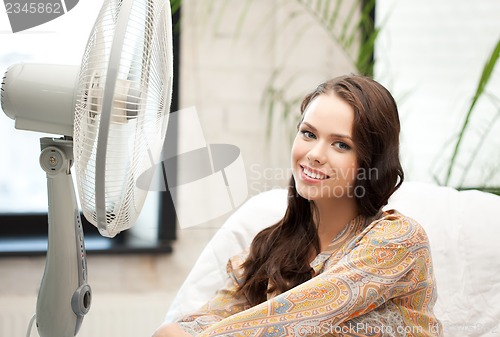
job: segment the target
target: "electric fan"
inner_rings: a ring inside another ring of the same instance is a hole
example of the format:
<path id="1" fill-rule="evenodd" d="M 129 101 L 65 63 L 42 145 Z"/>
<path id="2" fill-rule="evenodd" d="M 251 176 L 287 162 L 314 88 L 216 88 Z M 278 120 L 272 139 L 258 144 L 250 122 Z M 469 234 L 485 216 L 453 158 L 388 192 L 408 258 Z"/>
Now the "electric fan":
<path id="1" fill-rule="evenodd" d="M 165 0 L 105 0 L 92 31 L 80 66 L 69 66 L 26 64 L 14 65 L 8 69 L 2 82 L 1 101 L 3 111 L 14 120 L 16 128 L 62 135 L 62 138 L 41 138 L 40 164 L 47 176 L 49 229 L 46 264 L 37 300 L 36 321 L 40 337 L 57 337 L 76 336 L 84 317 L 90 308 L 91 290 L 87 282 L 87 270 L 83 234 L 70 167 L 74 163 L 80 202 L 84 216 L 97 227 L 102 236 L 112 237 L 134 224 L 144 203 L 147 191 L 136 186 L 136 179 L 159 160 L 166 133 L 172 87 L 172 39 L 170 2 Z"/>

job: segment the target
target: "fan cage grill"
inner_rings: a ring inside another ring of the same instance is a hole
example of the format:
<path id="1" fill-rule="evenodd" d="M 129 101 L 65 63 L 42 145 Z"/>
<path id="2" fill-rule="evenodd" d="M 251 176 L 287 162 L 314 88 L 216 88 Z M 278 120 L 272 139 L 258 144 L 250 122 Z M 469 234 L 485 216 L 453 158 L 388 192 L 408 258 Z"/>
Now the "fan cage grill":
<path id="1" fill-rule="evenodd" d="M 126 1 L 115 0 L 104 2 L 89 39 L 83 58 L 79 78 L 79 88 L 75 113 L 74 138 L 74 151 L 76 176 L 81 205 L 84 216 L 99 229 L 102 235 L 111 237 L 135 224 L 148 192 L 137 187 L 136 181 L 141 174 L 158 162 L 165 136 L 172 91 L 172 42 L 170 3 L 166 1 L 129 1 L 130 15 L 125 15 L 124 5 Z M 105 84 L 112 76 L 111 69 L 116 69 L 115 89 L 112 93 Z M 112 109 L 103 111 L 103 101 L 112 94 Z M 117 46 L 121 49 L 118 62 L 114 62 L 112 54 Z M 123 40 L 117 41 L 120 29 L 125 29 Z M 95 182 L 104 181 L 104 187 Z M 100 203 L 99 194 L 104 197 Z"/>

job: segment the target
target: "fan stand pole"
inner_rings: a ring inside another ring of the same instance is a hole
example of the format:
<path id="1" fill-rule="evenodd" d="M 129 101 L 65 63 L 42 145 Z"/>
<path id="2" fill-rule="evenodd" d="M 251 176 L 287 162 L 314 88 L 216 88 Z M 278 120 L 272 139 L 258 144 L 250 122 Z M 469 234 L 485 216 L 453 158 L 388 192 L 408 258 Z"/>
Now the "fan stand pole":
<path id="1" fill-rule="evenodd" d="M 70 169 L 73 161 L 73 142 L 71 138 L 54 139 L 50 138 L 41 138 L 41 144 L 40 165 L 46 173 L 48 190 L 48 245 L 45 268 L 38 296 L 36 310 L 36 319 L 38 332 L 41 337 L 70 337 L 76 335 L 82 323 L 84 315 L 90 310 L 91 290 L 87 282 L 87 271 L 83 233 L 80 215 L 77 205 L 75 191 Z"/>

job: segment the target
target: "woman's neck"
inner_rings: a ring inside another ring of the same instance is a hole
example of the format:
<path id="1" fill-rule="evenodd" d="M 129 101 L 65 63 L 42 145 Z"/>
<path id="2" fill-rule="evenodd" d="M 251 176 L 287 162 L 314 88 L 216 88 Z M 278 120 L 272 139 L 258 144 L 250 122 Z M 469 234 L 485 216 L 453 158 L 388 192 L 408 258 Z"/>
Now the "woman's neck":
<path id="1" fill-rule="evenodd" d="M 347 224 L 359 214 L 357 207 L 356 200 L 353 198 L 339 198 L 334 201 L 330 200 L 322 200 L 314 201 L 319 217 L 319 222 L 316 218 L 321 251 L 323 251 L 329 244 L 344 228 Z"/>

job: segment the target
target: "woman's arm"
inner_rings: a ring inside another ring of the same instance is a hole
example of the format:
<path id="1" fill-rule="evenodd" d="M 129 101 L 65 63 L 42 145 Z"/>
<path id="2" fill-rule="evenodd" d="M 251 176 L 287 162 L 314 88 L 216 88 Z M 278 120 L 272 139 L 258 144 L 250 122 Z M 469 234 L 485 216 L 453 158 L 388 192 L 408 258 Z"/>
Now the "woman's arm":
<path id="1" fill-rule="evenodd" d="M 430 257 L 427 238 L 422 228 L 416 223 L 408 219 L 404 218 L 400 220 L 385 221 L 381 222 L 359 241 L 353 249 L 340 261 L 325 272 L 302 284 L 276 297 L 247 310 L 231 316 L 211 326 L 199 336 L 271 336 L 289 336 L 300 335 L 299 331 L 306 331 L 310 328 L 332 327 L 371 311 L 387 301 L 388 299 L 418 291 L 428 285 Z"/>

